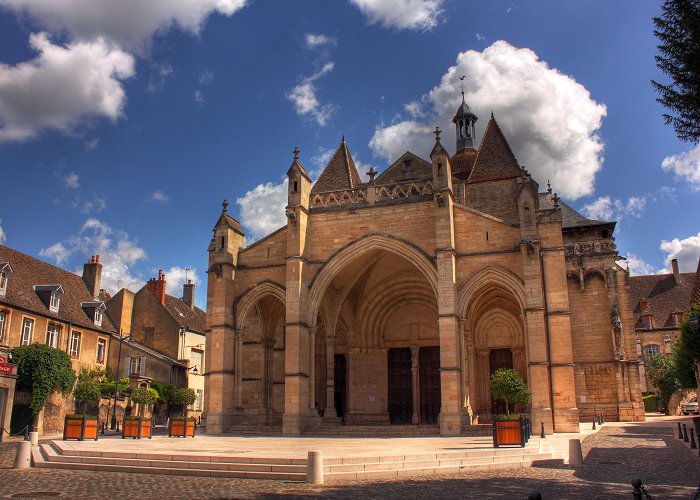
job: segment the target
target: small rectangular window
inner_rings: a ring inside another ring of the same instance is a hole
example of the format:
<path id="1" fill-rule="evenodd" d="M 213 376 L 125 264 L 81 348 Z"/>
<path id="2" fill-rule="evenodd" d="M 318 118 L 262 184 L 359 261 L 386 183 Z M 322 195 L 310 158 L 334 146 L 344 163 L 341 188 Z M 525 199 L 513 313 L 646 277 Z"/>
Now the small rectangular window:
<path id="1" fill-rule="evenodd" d="M 102 322 L 103 315 L 99 308 L 95 308 L 94 317 L 94 324 L 97 326 L 101 326 Z"/>
<path id="2" fill-rule="evenodd" d="M 49 310 L 52 312 L 56 313 L 59 311 L 60 303 L 60 296 L 56 293 L 52 293 L 50 297 L 50 303 Z"/>
<path id="3" fill-rule="evenodd" d="M 79 357 L 80 350 L 81 332 L 71 331 L 69 352 L 70 356 L 75 358 Z"/>
<path id="4" fill-rule="evenodd" d="M 139 356 L 135 356 L 130 358 L 130 362 L 129 375 L 135 375 L 139 376 L 143 374 L 143 371 L 145 363 L 145 357 Z"/>
<path id="5" fill-rule="evenodd" d="M 58 348 L 59 342 L 59 337 L 60 329 L 59 325 L 50 322 L 47 328 L 46 343 L 49 347 Z"/>
<path id="6" fill-rule="evenodd" d="M 97 342 L 96 359 L 96 363 L 100 364 L 104 364 L 105 358 L 106 343 L 105 339 L 104 339 L 99 338 Z"/>
<path id="7" fill-rule="evenodd" d="M 7 284 L 7 276 L 5 272 L 0 272 L 0 295 L 4 296 L 5 294 L 6 296 Z"/>
<path id="8" fill-rule="evenodd" d="M 202 389 L 198 389 L 197 392 L 196 406 L 196 410 L 201 411 L 203 410 L 203 396 L 204 392 Z"/>
<path id="9" fill-rule="evenodd" d="M 655 344 L 649 344 L 644 347 L 644 354 L 645 358 L 650 357 L 648 356 L 656 355 L 660 354 L 660 349 L 659 345 Z"/>
<path id="10" fill-rule="evenodd" d="M 21 340 L 21 345 L 28 345 L 31 343 L 33 334 L 34 320 L 26 318 L 23 321 Z"/>

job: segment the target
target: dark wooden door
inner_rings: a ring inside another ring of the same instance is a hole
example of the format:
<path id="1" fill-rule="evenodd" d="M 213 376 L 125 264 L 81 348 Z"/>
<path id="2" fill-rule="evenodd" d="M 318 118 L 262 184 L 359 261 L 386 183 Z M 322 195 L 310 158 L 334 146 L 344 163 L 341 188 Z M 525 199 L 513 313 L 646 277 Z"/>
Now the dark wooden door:
<path id="1" fill-rule="evenodd" d="M 334 403 L 337 417 L 344 418 L 347 406 L 347 363 L 344 355 L 334 355 Z"/>
<path id="2" fill-rule="evenodd" d="M 412 395 L 411 352 L 410 348 L 394 348 L 389 350 L 388 355 L 388 400 L 390 423 L 395 424 L 404 424 L 411 423 L 413 402 Z"/>
<path id="3" fill-rule="evenodd" d="M 420 415 L 421 423 L 426 424 L 432 424 L 437 423 L 440 410 L 441 396 L 440 365 L 440 352 L 439 347 L 421 347 L 419 351 L 419 375 L 420 397 Z"/>
<path id="4" fill-rule="evenodd" d="M 507 349 L 492 349 L 489 354 L 490 374 L 491 376 L 497 369 L 512 369 L 513 365 L 512 354 L 511 350 L 506 348 Z M 500 400 L 493 400 L 492 396 L 492 409 L 494 414 L 506 414 L 506 405 L 504 401 Z"/>

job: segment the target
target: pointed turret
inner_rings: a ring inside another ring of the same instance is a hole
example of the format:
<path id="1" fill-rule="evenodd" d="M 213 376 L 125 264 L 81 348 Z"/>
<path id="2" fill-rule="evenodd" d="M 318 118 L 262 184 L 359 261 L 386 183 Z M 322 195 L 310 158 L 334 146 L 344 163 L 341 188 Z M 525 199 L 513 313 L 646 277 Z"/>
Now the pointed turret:
<path id="1" fill-rule="evenodd" d="M 344 135 L 341 143 L 331 159 L 326 166 L 314 185 L 311 191 L 313 193 L 321 193 L 353 189 L 359 186 L 362 182 L 356 168 L 348 149 Z"/>
<path id="2" fill-rule="evenodd" d="M 436 141 L 430 155 L 432 164 L 433 180 L 433 192 L 439 192 L 445 190 L 452 191 L 452 173 L 449 155 L 440 142 L 440 130 L 437 126 L 434 132 Z"/>
<path id="3" fill-rule="evenodd" d="M 469 177 L 468 182 L 476 182 L 517 177 L 521 176 L 523 172 L 514 155 L 498 124 L 492 114 L 485 131 L 473 168 Z"/>
<path id="4" fill-rule="evenodd" d="M 294 153 L 294 158 L 292 163 L 287 172 L 288 180 L 288 204 L 287 208 L 293 208 L 299 206 L 303 206 L 308 210 L 311 182 L 310 177 L 305 169 L 299 161 L 299 149 L 295 146 Z"/>
<path id="5" fill-rule="evenodd" d="M 455 125 L 456 131 L 456 150 L 458 154 L 463 150 L 474 147 L 475 123 L 478 119 L 478 118 L 471 110 L 465 100 L 464 94 L 464 90 L 462 90 L 462 102 L 455 115 L 452 121 Z"/>

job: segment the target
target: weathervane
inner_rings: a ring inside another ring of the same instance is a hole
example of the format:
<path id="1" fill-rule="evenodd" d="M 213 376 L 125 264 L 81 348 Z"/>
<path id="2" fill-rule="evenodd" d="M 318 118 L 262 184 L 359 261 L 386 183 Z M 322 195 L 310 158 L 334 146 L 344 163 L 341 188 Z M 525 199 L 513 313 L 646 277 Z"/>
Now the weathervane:
<path id="1" fill-rule="evenodd" d="M 461 91 L 463 99 L 464 101 L 464 82 L 462 82 L 466 79 L 466 75 L 463 75 L 459 77 L 459 78 L 462 83 L 461 84 Z"/>

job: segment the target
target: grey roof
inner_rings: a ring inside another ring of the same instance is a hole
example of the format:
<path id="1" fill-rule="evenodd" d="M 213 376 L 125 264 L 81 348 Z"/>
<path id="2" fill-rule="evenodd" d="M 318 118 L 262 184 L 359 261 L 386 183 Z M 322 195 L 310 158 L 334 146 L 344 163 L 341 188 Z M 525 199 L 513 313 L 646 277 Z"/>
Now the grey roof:
<path id="1" fill-rule="evenodd" d="M 561 208 L 562 220 L 562 228 L 565 229 L 570 228 L 587 227 L 607 225 L 615 225 L 617 221 L 603 221 L 588 219 L 560 199 L 558 202 Z M 553 208 L 552 194 L 547 193 L 539 193 L 539 201 L 540 209 L 544 209 Z"/>

